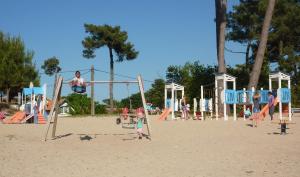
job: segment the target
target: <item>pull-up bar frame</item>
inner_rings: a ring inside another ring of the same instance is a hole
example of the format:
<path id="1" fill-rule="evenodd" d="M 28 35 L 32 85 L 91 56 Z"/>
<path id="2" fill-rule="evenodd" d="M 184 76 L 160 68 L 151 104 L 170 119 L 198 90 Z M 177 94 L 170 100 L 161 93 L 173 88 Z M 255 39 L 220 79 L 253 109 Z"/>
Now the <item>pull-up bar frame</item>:
<path id="1" fill-rule="evenodd" d="M 56 86 L 53 99 L 53 103 L 47 122 L 46 131 L 44 140 L 46 141 L 47 139 L 48 134 L 52 119 L 54 119 L 52 131 L 52 139 L 55 139 L 56 135 L 55 137 L 56 130 L 59 107 L 58 103 L 60 99 L 61 95 L 61 91 L 63 83 L 63 78 L 60 76 L 56 81 Z M 144 93 L 144 88 L 142 78 L 139 74 L 137 77 L 137 81 L 93 81 L 89 83 L 134 83 L 138 84 L 141 95 L 143 105 L 145 116 L 148 134 L 149 139 L 151 140 L 150 127 L 150 120 L 147 118 L 149 117 L 148 112 L 146 106 L 146 101 Z"/>

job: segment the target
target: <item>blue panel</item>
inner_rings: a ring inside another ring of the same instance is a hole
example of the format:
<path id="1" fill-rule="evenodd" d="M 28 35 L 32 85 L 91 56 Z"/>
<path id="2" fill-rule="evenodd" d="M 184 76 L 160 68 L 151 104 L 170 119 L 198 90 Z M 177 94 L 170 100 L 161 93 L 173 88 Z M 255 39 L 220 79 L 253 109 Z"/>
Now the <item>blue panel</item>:
<path id="1" fill-rule="evenodd" d="M 248 90 L 237 90 L 236 93 L 236 103 L 239 104 L 252 104 L 253 102 L 253 92 Z"/>
<path id="2" fill-rule="evenodd" d="M 259 91 L 260 95 L 260 103 L 264 103 L 264 104 L 268 103 L 268 94 L 269 90 L 261 90 Z"/>
<path id="3" fill-rule="evenodd" d="M 282 103 L 289 103 L 291 99 L 291 96 L 290 89 L 286 88 L 281 88 L 280 90 L 281 98 L 282 99 L 280 99 Z"/>
<path id="4" fill-rule="evenodd" d="M 171 107 L 171 99 L 167 99 L 166 102 L 166 107 L 169 108 Z"/>
<path id="5" fill-rule="evenodd" d="M 23 88 L 23 93 L 25 96 L 30 95 L 34 92 L 33 91 L 32 88 Z"/>
<path id="6" fill-rule="evenodd" d="M 234 90 L 225 90 L 225 104 L 235 104 L 236 102 L 236 91 Z"/>
<path id="7" fill-rule="evenodd" d="M 204 99 L 205 111 L 208 112 L 209 110 L 209 99 Z"/>
<path id="8" fill-rule="evenodd" d="M 42 94 L 44 93 L 42 88 L 40 87 L 33 87 L 33 92 L 35 95 Z"/>

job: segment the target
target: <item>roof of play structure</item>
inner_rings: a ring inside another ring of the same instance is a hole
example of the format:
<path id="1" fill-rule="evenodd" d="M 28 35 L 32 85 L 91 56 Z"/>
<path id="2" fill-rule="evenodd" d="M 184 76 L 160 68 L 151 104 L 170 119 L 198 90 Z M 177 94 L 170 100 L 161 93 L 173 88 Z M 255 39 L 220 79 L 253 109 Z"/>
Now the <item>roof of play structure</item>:
<path id="1" fill-rule="evenodd" d="M 234 82 L 236 79 L 237 78 L 228 74 L 222 73 L 221 74 L 217 73 L 215 75 L 215 80 L 221 80 L 230 81 Z"/>
<path id="2" fill-rule="evenodd" d="M 290 76 L 284 73 L 280 72 L 274 72 L 276 73 L 271 73 L 269 76 L 270 79 L 274 80 L 278 79 L 285 80 L 290 80 Z"/>
<path id="3" fill-rule="evenodd" d="M 179 84 L 174 83 L 170 83 L 165 85 L 165 89 L 182 90 L 184 90 L 184 86 L 179 85 Z"/>

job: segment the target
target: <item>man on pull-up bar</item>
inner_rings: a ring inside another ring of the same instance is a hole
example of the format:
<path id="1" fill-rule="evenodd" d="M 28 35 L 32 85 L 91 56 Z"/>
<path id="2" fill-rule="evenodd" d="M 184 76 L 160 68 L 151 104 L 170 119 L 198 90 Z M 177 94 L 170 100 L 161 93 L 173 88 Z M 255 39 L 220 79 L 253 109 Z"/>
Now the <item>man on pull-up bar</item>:
<path id="1" fill-rule="evenodd" d="M 76 71 L 75 74 L 75 76 L 70 83 L 72 90 L 77 93 L 85 93 L 86 91 L 86 83 L 83 78 L 80 77 L 80 71 Z"/>

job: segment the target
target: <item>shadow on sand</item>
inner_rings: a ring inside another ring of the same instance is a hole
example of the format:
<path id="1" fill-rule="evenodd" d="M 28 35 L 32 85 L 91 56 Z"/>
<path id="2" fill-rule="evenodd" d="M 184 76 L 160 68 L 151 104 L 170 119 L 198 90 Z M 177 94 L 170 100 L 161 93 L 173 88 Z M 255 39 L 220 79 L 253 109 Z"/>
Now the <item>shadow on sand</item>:
<path id="1" fill-rule="evenodd" d="M 67 134 L 56 136 L 53 138 L 53 140 L 58 139 L 59 139 L 73 135 L 73 133 L 67 133 Z"/>

